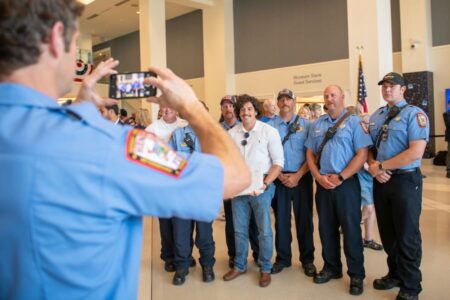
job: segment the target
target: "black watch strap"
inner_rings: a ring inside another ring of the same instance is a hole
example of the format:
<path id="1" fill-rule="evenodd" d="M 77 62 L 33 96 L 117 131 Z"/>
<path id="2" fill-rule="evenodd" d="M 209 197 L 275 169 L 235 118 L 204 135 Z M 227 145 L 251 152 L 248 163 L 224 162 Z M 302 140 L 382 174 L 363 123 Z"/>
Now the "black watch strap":
<path id="1" fill-rule="evenodd" d="M 341 173 L 338 174 L 338 179 L 342 182 L 345 180 L 343 176 L 342 177 Z"/>

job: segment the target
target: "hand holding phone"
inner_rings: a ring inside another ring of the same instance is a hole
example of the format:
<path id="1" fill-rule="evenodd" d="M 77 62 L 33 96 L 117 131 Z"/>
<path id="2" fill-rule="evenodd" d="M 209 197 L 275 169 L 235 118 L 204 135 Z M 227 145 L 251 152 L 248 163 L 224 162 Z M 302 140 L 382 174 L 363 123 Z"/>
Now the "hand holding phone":
<path id="1" fill-rule="evenodd" d="M 140 72 L 124 73 L 114 74 L 110 76 L 109 91 L 109 97 L 115 99 L 125 99 L 146 98 L 151 97 L 156 95 L 156 88 L 155 86 L 144 83 L 144 79 L 148 77 L 156 77 L 155 73 L 146 71 L 148 72 Z"/>

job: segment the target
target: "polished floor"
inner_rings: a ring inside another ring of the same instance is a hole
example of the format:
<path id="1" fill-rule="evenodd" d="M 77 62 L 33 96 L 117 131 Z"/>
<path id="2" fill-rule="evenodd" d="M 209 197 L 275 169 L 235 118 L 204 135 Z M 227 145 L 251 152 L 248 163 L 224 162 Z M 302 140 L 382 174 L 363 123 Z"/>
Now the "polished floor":
<path id="1" fill-rule="evenodd" d="M 173 273 L 164 272 L 163 264 L 159 258 L 159 251 L 160 247 L 158 223 L 156 219 L 149 218 L 145 219 L 145 232 L 139 288 L 139 300 L 150 299 L 154 300 L 167 299 L 197 300 L 230 299 L 234 300 L 255 299 L 279 299 L 283 300 L 298 299 L 395 299 L 398 289 L 394 289 L 387 291 L 378 291 L 373 289 L 372 280 L 387 273 L 385 252 L 364 249 L 366 277 L 364 285 L 365 290 L 362 296 L 351 296 L 348 292 L 349 280 L 348 276 L 319 285 L 313 283 L 311 278 L 305 276 L 297 259 L 292 266 L 273 276 L 270 287 L 262 288 L 258 286 L 258 280 L 259 270 L 253 262 L 249 263 L 249 268 L 246 274 L 230 282 L 224 282 L 222 277 L 228 270 L 223 221 L 214 221 L 214 236 L 216 244 L 216 257 L 217 261 L 215 266 L 216 280 L 211 283 L 203 283 L 201 279 L 201 266 L 191 268 L 185 284 L 181 286 L 175 286 L 171 284 Z M 422 172 L 427 176 L 424 180 L 423 207 L 421 218 L 421 228 L 423 243 L 423 255 L 421 267 L 423 275 L 423 291 L 420 295 L 420 299 L 432 300 L 445 299 L 450 299 L 450 179 L 445 178 L 445 167 L 432 166 L 430 161 L 423 161 Z M 323 263 L 321 256 L 321 246 L 317 229 L 317 215 L 315 214 L 315 230 L 314 237 L 316 249 L 315 253 L 316 257 L 315 264 L 320 270 Z M 293 257 L 298 257 L 298 247 L 293 243 Z M 194 250 L 194 257 L 198 258 L 198 251 Z M 379 242 L 378 231 L 374 235 Z M 342 253 L 344 266 L 345 259 Z"/>

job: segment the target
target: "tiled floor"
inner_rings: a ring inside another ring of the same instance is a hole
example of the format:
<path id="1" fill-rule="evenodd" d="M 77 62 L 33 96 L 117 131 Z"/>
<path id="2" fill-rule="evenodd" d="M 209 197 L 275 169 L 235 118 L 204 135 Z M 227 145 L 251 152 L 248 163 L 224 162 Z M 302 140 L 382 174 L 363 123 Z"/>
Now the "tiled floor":
<path id="1" fill-rule="evenodd" d="M 235 300 L 254 299 L 280 299 L 284 300 L 297 299 L 350 299 L 354 297 L 360 299 L 395 299 L 398 289 L 393 289 L 389 291 L 378 291 L 373 289 L 372 280 L 387 273 L 385 253 L 371 250 L 364 250 L 366 271 L 365 290 L 363 295 L 355 297 L 348 294 L 349 278 L 345 275 L 343 279 L 334 280 L 322 285 L 314 284 L 311 278 L 306 277 L 301 270 L 299 262 L 294 262 L 293 266 L 276 275 L 272 275 L 272 284 L 266 288 L 259 288 L 258 283 L 258 269 L 253 263 L 249 263 L 249 269 L 246 275 L 240 277 L 230 282 L 224 282 L 221 277 L 228 270 L 225 240 L 224 235 L 224 221 L 214 221 L 214 236 L 216 243 L 216 256 L 217 262 L 215 266 L 216 280 L 211 283 L 203 283 L 201 279 L 201 270 L 199 266 L 191 268 L 185 284 L 181 286 L 173 286 L 171 282 L 173 273 L 166 273 L 163 269 L 163 264 L 159 258 L 159 239 L 158 222 L 149 218 L 145 223 L 145 241 L 142 258 L 139 299 L 151 299 L 155 300 L 166 299 L 198 300 L 205 299 L 231 299 Z M 437 299 L 450 299 L 450 179 L 445 178 L 445 167 L 432 166 L 429 161 L 424 161 L 422 171 L 428 177 L 424 179 L 423 206 L 421 221 L 421 228 L 423 243 L 423 255 L 421 268 L 423 275 L 423 291 L 419 298 L 428 300 Z M 317 229 L 317 217 L 315 214 L 315 232 L 314 237 L 316 249 L 316 258 L 315 263 L 319 270 L 322 266 L 321 247 Z M 293 243 L 293 257 L 298 257 L 298 247 Z M 195 250 L 194 257 L 198 258 L 198 252 Z M 374 235 L 379 242 L 378 232 Z M 344 255 L 342 254 L 344 266 Z"/>

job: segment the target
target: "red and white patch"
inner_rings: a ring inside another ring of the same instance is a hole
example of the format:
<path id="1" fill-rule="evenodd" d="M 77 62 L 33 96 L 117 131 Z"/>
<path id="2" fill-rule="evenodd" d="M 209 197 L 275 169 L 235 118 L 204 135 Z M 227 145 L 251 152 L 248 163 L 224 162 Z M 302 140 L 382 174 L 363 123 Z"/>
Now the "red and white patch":
<path id="1" fill-rule="evenodd" d="M 417 122 L 420 128 L 425 128 L 427 125 L 427 121 L 428 123 L 426 115 L 422 113 L 417 113 L 416 116 Z"/>
<path id="2" fill-rule="evenodd" d="M 127 159 L 142 165 L 178 178 L 187 165 L 187 160 L 182 157 L 156 136 L 143 130 L 133 129 L 128 134 L 126 145 L 126 153 Z"/>
<path id="3" fill-rule="evenodd" d="M 360 124 L 365 134 L 369 134 L 369 130 L 367 124 L 365 122 L 361 121 Z"/>

